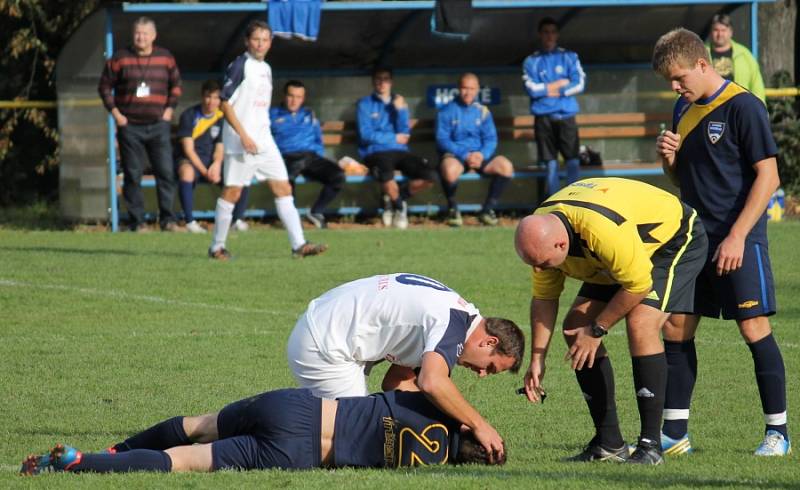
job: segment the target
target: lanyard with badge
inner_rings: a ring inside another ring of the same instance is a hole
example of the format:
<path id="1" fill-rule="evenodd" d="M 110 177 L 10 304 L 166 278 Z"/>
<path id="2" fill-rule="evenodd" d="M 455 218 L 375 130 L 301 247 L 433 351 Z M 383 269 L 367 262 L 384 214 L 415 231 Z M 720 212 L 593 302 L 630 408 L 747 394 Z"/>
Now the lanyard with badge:
<path id="1" fill-rule="evenodd" d="M 147 75 L 151 59 L 151 55 L 147 55 L 147 63 L 145 66 L 144 70 L 142 70 L 140 62 L 139 57 L 137 57 L 137 66 L 142 73 L 140 82 L 137 86 L 136 91 L 136 97 L 139 98 L 150 97 L 150 86 L 146 83 Z"/>

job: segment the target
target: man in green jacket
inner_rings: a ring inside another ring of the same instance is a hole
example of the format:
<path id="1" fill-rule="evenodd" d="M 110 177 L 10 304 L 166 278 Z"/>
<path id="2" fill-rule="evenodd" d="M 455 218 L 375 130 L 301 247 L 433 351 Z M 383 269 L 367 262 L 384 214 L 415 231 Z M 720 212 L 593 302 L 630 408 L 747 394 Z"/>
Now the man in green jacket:
<path id="1" fill-rule="evenodd" d="M 712 17 L 711 26 L 710 43 L 706 45 L 711 57 L 712 64 L 716 72 L 726 79 L 731 80 L 747 89 L 760 99 L 765 102 L 765 88 L 758 63 L 746 47 L 732 40 L 733 32 L 730 16 L 726 14 L 716 14 Z"/>

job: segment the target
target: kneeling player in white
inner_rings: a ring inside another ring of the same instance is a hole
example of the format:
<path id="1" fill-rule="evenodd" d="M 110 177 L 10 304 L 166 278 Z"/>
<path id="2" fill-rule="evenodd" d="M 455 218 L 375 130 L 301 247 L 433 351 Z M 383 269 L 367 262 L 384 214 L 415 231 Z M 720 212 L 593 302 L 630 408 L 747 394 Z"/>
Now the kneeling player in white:
<path id="1" fill-rule="evenodd" d="M 383 381 L 382 389 L 421 390 L 441 410 L 473 430 L 477 439 L 490 454 L 502 455 L 502 440 L 493 427 L 468 403 L 450 378 L 451 369 L 457 364 L 467 367 L 482 377 L 508 370 L 517 372 L 524 353 L 524 335 L 511 320 L 481 317 L 477 308 L 448 287 L 428 277 L 406 273 L 375 276 L 350 282 L 333 289 L 310 302 L 307 310 L 297 323 L 289 339 L 287 352 L 290 367 L 299 384 L 321 397 L 334 398 L 369 394 L 365 377 L 375 363 L 386 360 L 392 364 Z"/>
<path id="2" fill-rule="evenodd" d="M 323 244 L 316 245 L 305 240 L 299 215 L 294 203 L 291 187 L 283 160 L 271 135 L 268 112 L 271 100 L 272 86 L 271 69 L 264 59 L 271 46 L 272 31 L 264 21 L 252 21 L 246 29 L 245 40 L 247 52 L 241 55 L 229 65 L 221 95 L 222 101 L 221 109 L 225 117 L 223 132 L 223 142 L 225 150 L 224 169 L 225 186 L 216 206 L 214 236 L 208 252 L 211 258 L 225 260 L 231 257 L 225 246 L 235 204 L 239 200 L 243 186 L 248 187 L 254 178 L 260 181 L 267 180 L 274 196 L 277 214 L 287 230 L 294 258 L 320 254 L 328 248 Z"/>

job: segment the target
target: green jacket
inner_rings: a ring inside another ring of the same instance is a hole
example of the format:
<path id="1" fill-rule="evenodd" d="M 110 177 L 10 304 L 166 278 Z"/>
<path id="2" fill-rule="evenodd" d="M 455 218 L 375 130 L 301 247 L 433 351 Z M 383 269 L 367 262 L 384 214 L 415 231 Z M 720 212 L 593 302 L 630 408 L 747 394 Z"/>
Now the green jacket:
<path id="1" fill-rule="evenodd" d="M 743 45 L 731 40 L 734 76 L 734 82 L 747 89 L 764 102 L 766 102 L 765 87 L 758 63 L 748 49 Z M 705 44 L 710 56 L 711 48 L 710 44 Z"/>

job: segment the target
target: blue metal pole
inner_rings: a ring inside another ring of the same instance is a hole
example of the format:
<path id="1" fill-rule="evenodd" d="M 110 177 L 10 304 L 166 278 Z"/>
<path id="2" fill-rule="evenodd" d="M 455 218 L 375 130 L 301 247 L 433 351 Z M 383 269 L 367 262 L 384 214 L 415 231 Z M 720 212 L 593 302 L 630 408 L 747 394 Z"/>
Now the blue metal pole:
<path id="1" fill-rule="evenodd" d="M 751 34 L 751 51 L 757 62 L 759 57 L 758 50 L 758 3 L 753 1 L 750 5 Z"/>
<path id="2" fill-rule="evenodd" d="M 116 125 L 113 116 L 109 113 L 107 117 L 108 162 L 109 180 L 109 210 L 112 232 L 118 232 L 119 228 L 119 222 L 116 186 L 116 158 L 115 135 L 115 129 Z M 113 26 L 111 9 L 109 7 L 106 11 L 105 54 L 105 58 L 110 59 L 113 54 Z"/>

